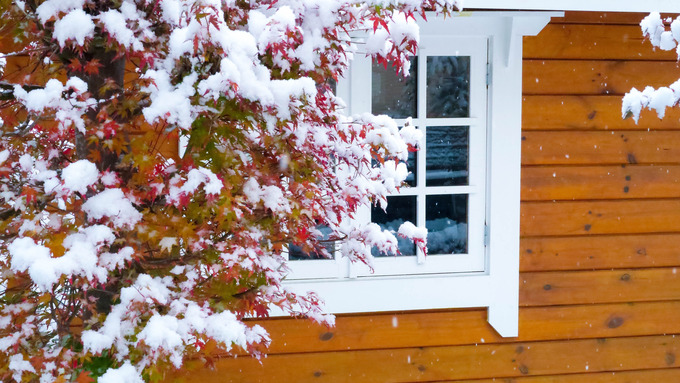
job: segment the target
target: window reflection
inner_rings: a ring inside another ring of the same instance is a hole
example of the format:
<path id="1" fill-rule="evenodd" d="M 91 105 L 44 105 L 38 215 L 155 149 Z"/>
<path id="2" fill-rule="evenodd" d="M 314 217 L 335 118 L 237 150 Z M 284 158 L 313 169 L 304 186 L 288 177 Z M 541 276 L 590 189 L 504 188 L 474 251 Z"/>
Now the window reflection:
<path id="1" fill-rule="evenodd" d="M 411 60 L 411 66 L 408 77 L 397 74 L 395 68 L 389 66 L 386 68 L 381 64 L 373 63 L 372 72 L 372 113 L 376 115 L 384 114 L 394 118 L 400 118 L 417 117 L 417 58 L 413 57 Z"/>
<path id="2" fill-rule="evenodd" d="M 426 186 L 446 186 L 467 185 L 469 173 L 469 127 L 427 127 L 426 134 L 426 146 L 427 150 L 426 159 Z"/>
<path id="3" fill-rule="evenodd" d="M 430 195 L 426 197 L 426 228 L 428 229 L 427 244 L 428 254 L 432 255 L 437 254 L 460 254 L 467 253 L 467 245 L 468 241 L 467 228 L 468 195 Z"/>
<path id="4" fill-rule="evenodd" d="M 427 118 L 452 118 L 469 117 L 470 81 L 470 56 L 432 56 L 427 58 Z"/>
<path id="5" fill-rule="evenodd" d="M 387 210 L 383 211 L 379 206 L 374 206 L 371 211 L 371 221 L 379 225 L 384 230 L 388 230 L 396 233 L 401 225 L 405 222 L 409 221 L 415 224 L 416 220 L 416 196 L 394 196 L 392 197 L 387 197 L 388 205 Z M 399 250 L 401 254 L 406 256 L 411 255 L 415 255 L 415 245 L 411 240 L 397 236 Z M 373 249 L 372 254 L 375 256 L 395 255 L 393 254 L 384 254 L 377 251 L 377 249 Z"/>

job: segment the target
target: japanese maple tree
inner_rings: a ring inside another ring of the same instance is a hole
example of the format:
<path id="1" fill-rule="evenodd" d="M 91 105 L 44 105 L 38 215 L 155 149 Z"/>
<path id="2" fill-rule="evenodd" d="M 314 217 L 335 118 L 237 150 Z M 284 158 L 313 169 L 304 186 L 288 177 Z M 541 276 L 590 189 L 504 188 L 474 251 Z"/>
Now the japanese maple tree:
<path id="1" fill-rule="evenodd" d="M 395 233 L 381 231 L 377 225 L 351 220 L 358 207 L 370 203 L 386 204 L 386 195 L 396 191 L 406 177 L 407 152 L 418 144 L 419 131 L 409 126 L 399 129 L 389 117 L 367 115 L 345 116 L 343 102 L 332 93 L 333 83 L 346 71 L 353 55 L 367 55 L 402 72 L 408 72 L 408 57 L 415 52 L 419 32 L 414 20 L 428 10 L 447 14 L 459 6 L 455 0 L 285 0 L 281 1 L 209 0 L 0 0 L 0 180 L 0 380 L 51 382 L 97 379 L 101 383 L 158 380 L 168 368 L 180 368 L 187 357 L 208 360 L 213 354 L 237 348 L 256 353 L 269 343 L 266 331 L 243 320 L 249 317 L 266 317 L 272 307 L 320 322 L 333 323 L 314 294 L 301 296 L 290 293 L 282 282 L 287 275 L 286 254 L 289 246 L 329 256 L 317 227 L 326 225 L 344 257 L 369 264 L 371 248 L 397 253 Z M 424 233 L 407 224 L 399 232 L 423 244 Z"/>
<path id="2" fill-rule="evenodd" d="M 642 92 L 633 87 L 630 92 L 623 97 L 622 114 L 624 118 L 632 117 L 637 124 L 642 110 L 646 108 L 657 112 L 658 117 L 662 119 L 665 115 L 666 108 L 677 106 L 680 100 L 680 79 L 666 87 L 654 88 L 648 85 Z M 653 12 L 644 18 L 640 24 L 643 34 L 651 43 L 656 48 L 666 51 L 675 49 L 680 60 L 680 16 L 675 19 L 668 17 L 663 19 L 658 12 Z"/>

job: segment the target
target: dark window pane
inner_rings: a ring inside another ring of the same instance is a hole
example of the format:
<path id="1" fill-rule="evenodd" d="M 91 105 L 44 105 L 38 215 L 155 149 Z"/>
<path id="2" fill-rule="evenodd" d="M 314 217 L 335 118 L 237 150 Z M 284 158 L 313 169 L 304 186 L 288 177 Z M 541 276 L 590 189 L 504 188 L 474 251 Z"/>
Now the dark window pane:
<path id="1" fill-rule="evenodd" d="M 384 230 L 389 230 L 396 233 L 401 225 L 407 220 L 415 224 L 416 220 L 416 196 L 395 196 L 393 197 L 387 197 L 388 205 L 387 210 L 383 211 L 379 206 L 374 206 L 371 211 L 371 221 L 379 225 Z M 415 246 L 411 240 L 397 236 L 399 248 L 401 255 L 415 255 Z M 387 254 L 380 253 L 374 248 L 372 252 L 374 256 L 383 256 Z"/>
<path id="2" fill-rule="evenodd" d="M 396 69 L 393 67 L 386 68 L 381 64 L 374 63 L 372 71 L 372 112 L 374 115 L 385 114 L 393 118 L 398 118 L 417 117 L 417 59 L 412 57 L 411 62 L 410 76 L 406 77 L 396 73 Z"/>
<path id="3" fill-rule="evenodd" d="M 469 117 L 470 81 L 470 56 L 432 56 L 427 58 L 427 118 L 442 118 Z"/>
<path id="4" fill-rule="evenodd" d="M 415 187 L 417 184 L 417 152 L 409 152 L 408 160 L 407 163 L 407 167 L 410 172 L 405 181 L 408 186 Z"/>
<path id="5" fill-rule="evenodd" d="M 426 186 L 444 186 L 467 185 L 469 173 L 469 127 L 427 127 L 426 136 Z"/>
<path id="6" fill-rule="evenodd" d="M 328 259 L 328 256 L 324 256 L 324 253 L 314 251 L 308 252 L 303 251 L 302 247 L 296 245 L 290 244 L 289 247 L 289 260 L 299 260 L 322 259 Z M 335 249 L 334 242 L 329 240 L 331 232 L 330 228 L 324 225 L 319 225 L 315 228 L 321 232 L 321 241 L 320 245 L 325 248 L 331 258 Z"/>
<path id="7" fill-rule="evenodd" d="M 467 253 L 467 225 L 468 195 L 430 195 L 426 197 L 426 227 L 428 230 L 427 242 L 428 254 L 456 254 Z"/>

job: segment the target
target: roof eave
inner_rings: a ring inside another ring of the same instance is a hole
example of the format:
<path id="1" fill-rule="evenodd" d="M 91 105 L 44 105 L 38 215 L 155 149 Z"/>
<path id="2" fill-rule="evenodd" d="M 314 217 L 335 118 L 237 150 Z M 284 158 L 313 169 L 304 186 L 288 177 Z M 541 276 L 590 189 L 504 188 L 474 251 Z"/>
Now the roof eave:
<path id="1" fill-rule="evenodd" d="M 510 10 L 579 11 L 622 12 L 653 12 L 651 11 L 678 13 L 680 12 L 680 2 L 677 0 L 647 0 L 643 1 L 635 0 L 464 0 L 463 5 L 465 9 L 501 9 Z"/>

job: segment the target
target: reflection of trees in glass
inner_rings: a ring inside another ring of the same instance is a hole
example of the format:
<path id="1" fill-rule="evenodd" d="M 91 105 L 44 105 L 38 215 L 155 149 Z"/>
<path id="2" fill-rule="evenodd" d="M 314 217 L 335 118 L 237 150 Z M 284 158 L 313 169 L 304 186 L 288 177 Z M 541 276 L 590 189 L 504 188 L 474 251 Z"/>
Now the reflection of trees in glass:
<path id="1" fill-rule="evenodd" d="M 426 140 L 427 155 L 426 156 L 426 186 L 440 186 L 463 185 L 468 184 L 468 175 L 469 127 L 427 127 Z"/>
<path id="2" fill-rule="evenodd" d="M 428 254 L 456 254 L 467 253 L 467 219 L 468 195 L 428 195 L 426 198 L 426 227 L 428 230 Z"/>
<path id="3" fill-rule="evenodd" d="M 404 77 L 400 74 L 397 74 L 394 68 L 390 67 L 386 68 L 381 64 L 374 63 L 372 70 L 372 113 L 377 115 L 380 114 L 385 114 L 393 118 L 398 118 L 417 117 L 417 58 L 411 58 L 411 66 L 408 77 Z"/>
<path id="4" fill-rule="evenodd" d="M 469 117 L 470 75 L 470 56 L 433 56 L 427 58 L 427 118 L 434 118 Z"/>

